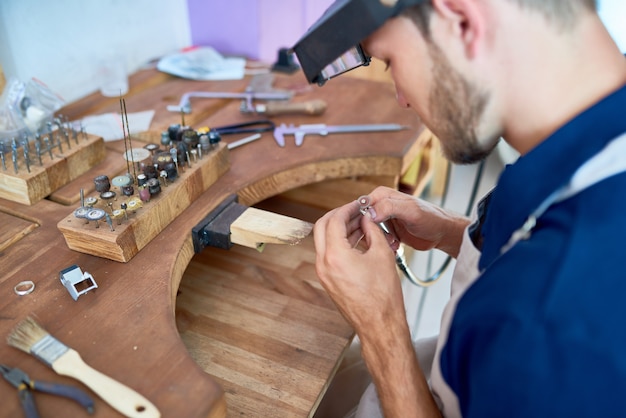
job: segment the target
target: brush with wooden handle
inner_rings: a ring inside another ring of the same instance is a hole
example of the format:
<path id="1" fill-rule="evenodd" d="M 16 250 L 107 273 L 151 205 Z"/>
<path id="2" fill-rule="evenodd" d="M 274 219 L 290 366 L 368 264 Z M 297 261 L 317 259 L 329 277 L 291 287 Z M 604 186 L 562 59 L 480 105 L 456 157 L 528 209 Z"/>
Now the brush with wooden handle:
<path id="1" fill-rule="evenodd" d="M 128 417 L 147 418 L 155 418 L 160 417 L 160 413 L 156 407 L 144 397 L 135 391 L 113 379 L 92 368 L 83 361 L 78 352 L 68 347 L 51 335 L 30 316 L 17 325 L 7 338 L 8 344 L 34 356 L 49 366 L 60 375 L 72 377 L 80 381 L 90 388 L 111 406 L 121 413 Z"/>

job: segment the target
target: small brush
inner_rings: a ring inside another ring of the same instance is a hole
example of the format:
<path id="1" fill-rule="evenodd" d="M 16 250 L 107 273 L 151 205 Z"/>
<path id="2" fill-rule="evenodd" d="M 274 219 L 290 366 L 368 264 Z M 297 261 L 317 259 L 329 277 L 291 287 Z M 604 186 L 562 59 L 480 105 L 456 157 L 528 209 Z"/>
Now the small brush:
<path id="1" fill-rule="evenodd" d="M 128 417 L 149 418 L 160 418 L 160 412 L 151 402 L 133 390 L 113 379 L 92 368 L 83 361 L 78 352 L 68 347 L 51 335 L 31 317 L 27 317 L 17 325 L 7 338 L 8 344 L 27 353 L 31 354 L 51 368 L 60 375 L 68 376 L 77 379 L 90 388 L 106 402 L 118 411 Z"/>

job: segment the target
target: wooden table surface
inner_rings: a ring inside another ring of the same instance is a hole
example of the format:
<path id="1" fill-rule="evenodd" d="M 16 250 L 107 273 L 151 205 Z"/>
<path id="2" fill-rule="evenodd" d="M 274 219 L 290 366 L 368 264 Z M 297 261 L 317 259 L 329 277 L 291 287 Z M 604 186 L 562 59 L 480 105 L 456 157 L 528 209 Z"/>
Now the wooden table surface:
<path id="1" fill-rule="evenodd" d="M 190 230 L 226 197 L 235 192 L 241 204 L 252 205 L 299 186 L 354 176 L 385 176 L 397 178 L 417 154 L 424 141 L 424 131 L 411 112 L 398 108 L 392 85 L 341 77 L 322 88 L 305 86 L 303 76 L 277 76 L 276 87 L 305 89 L 293 100 L 325 99 L 329 106 L 324 116 L 284 116 L 272 118 L 277 123 L 325 123 L 330 125 L 364 123 L 400 123 L 411 128 L 393 133 L 345 134 L 306 138 L 302 147 L 296 147 L 291 136 L 285 148 L 279 148 L 269 132 L 261 140 L 230 151 L 231 168 L 132 260 L 121 263 L 69 250 L 56 224 L 78 206 L 78 189 L 93 187 L 92 179 L 121 164 L 122 141 L 107 143 L 107 160 L 50 197 L 31 207 L 0 199 L 0 335 L 6 337 L 16 324 L 30 314 L 36 316 L 49 333 L 79 352 L 88 364 L 140 392 L 156 405 L 164 417 L 217 417 L 227 415 L 227 400 L 238 404 L 234 410 L 228 405 L 228 415 L 271 416 L 311 416 L 353 334 L 316 280 L 311 238 L 294 247 L 267 248 L 264 252 L 240 248 L 225 250 L 208 249 L 194 256 Z M 151 130 L 161 131 L 181 117 L 164 109 L 169 104 L 176 104 L 186 91 L 243 91 L 248 81 L 196 82 L 176 78 L 151 70 L 142 70 L 131 77 L 126 103 L 128 112 L 155 109 Z M 215 126 L 251 120 L 256 116 L 239 114 L 239 101 L 198 99 L 186 121 L 191 127 Z M 4 343 L 0 347 L 0 363 L 21 368 L 34 379 L 71 384 L 87 390 L 80 382 L 59 376 L 36 359 Z M 92 274 L 99 287 L 73 300 L 59 281 L 59 272 L 73 263 Z M 96 93 L 61 109 L 70 118 L 119 110 L 119 99 L 107 99 Z M 45 394 L 34 395 L 42 416 L 86 416 L 75 402 Z M 22 412 L 14 387 L 0 382 L 1 417 L 21 416 Z M 15 284 L 30 279 L 37 285 L 33 293 L 20 297 L 13 292 Z M 116 416 L 115 411 L 92 393 L 96 402 L 95 417 Z M 224 137 L 224 141 L 238 140 L 241 136 Z M 58 203 L 70 198 L 74 205 Z"/>

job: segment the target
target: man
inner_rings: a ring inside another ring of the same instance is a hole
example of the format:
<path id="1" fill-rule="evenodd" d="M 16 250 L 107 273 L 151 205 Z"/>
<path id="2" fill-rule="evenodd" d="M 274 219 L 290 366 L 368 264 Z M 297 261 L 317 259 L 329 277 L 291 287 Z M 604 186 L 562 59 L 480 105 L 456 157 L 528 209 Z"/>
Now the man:
<path id="1" fill-rule="evenodd" d="M 400 105 L 412 108 L 440 140 L 446 156 L 456 163 L 471 163 L 486 157 L 502 136 L 523 157 L 505 170 L 492 193 L 480 204 L 476 223 L 390 189 L 379 188 L 370 193 L 371 207 L 363 217 L 356 201 L 327 213 L 315 224 L 316 268 L 322 284 L 360 338 L 363 357 L 374 382 L 385 417 L 474 416 L 478 417 L 579 416 L 623 416 L 623 399 L 626 392 L 626 302 L 625 238 L 626 222 L 626 61 L 597 16 L 595 0 L 430 0 L 402 8 L 360 41 L 365 53 L 386 62 L 393 77 Z M 401 241 L 420 250 L 438 248 L 458 258 L 451 299 L 445 311 L 430 380 L 425 377 L 412 345 L 393 253 L 377 222 L 388 221 Z M 392 8 L 407 1 L 378 0 Z M 306 73 L 307 58 L 298 56 Z"/>

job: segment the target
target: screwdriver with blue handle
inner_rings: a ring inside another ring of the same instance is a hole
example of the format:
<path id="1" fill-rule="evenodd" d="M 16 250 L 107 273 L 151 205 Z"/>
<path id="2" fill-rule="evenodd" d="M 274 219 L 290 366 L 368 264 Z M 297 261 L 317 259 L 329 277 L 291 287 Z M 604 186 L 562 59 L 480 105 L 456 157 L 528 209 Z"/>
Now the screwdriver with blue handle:
<path id="1" fill-rule="evenodd" d="M 90 396 L 80 389 L 73 386 L 55 383 L 51 383 L 31 380 L 25 372 L 17 368 L 13 368 L 0 364 L 0 371 L 5 379 L 15 387 L 17 388 L 19 397 L 27 418 L 38 418 L 39 414 L 34 401 L 32 390 L 47 393 L 64 397 L 71 399 L 77 402 L 86 409 L 89 414 L 94 413 L 94 403 Z"/>

